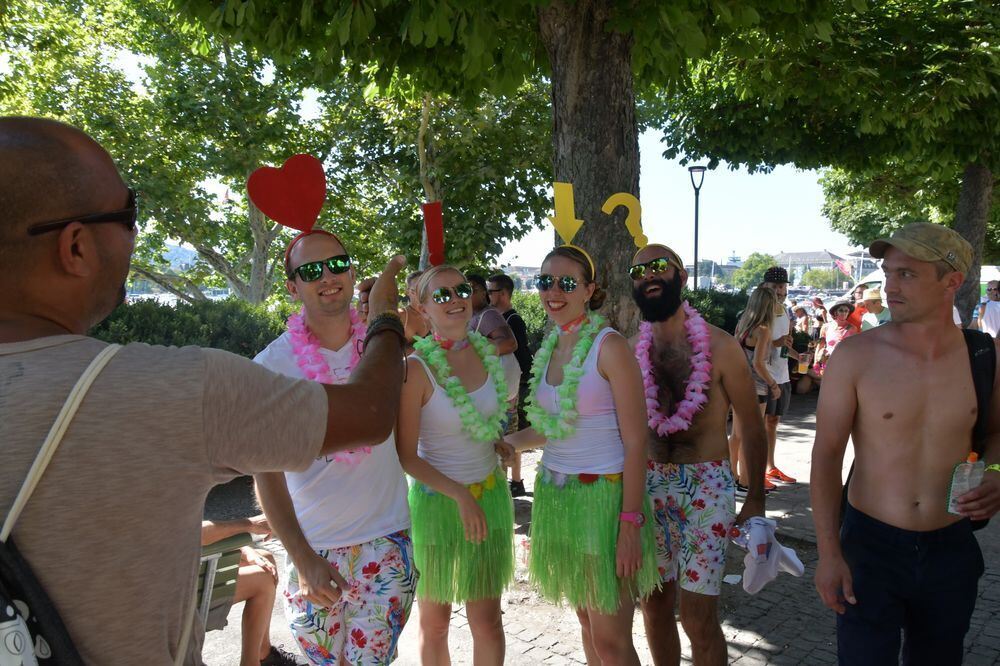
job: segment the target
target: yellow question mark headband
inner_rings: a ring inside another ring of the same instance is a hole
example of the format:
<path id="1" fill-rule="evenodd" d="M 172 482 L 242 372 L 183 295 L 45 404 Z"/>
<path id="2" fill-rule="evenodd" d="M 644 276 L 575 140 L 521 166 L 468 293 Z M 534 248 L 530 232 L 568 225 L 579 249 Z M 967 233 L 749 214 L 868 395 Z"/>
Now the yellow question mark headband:
<path id="1" fill-rule="evenodd" d="M 571 243 L 585 221 L 575 218 L 573 187 L 572 183 L 556 182 L 553 185 L 555 215 L 548 218 L 567 247 L 573 248 L 585 256 L 589 263 L 594 277 L 596 280 L 596 269 L 592 258 L 584 249 Z M 633 194 L 620 192 L 609 197 L 602 206 L 602 212 L 609 215 L 620 206 L 625 206 L 628 212 L 625 224 L 637 247 L 641 249 L 648 245 L 648 240 L 641 227 L 641 204 Z"/>

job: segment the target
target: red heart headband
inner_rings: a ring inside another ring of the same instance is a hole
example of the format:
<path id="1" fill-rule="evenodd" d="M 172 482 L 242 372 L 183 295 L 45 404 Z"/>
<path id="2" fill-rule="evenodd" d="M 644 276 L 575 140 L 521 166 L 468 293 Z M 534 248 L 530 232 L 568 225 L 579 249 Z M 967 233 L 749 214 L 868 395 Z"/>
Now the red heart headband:
<path id="1" fill-rule="evenodd" d="M 443 217 L 441 201 L 422 204 L 428 247 L 428 260 L 433 267 L 445 263 Z"/>
<path id="2" fill-rule="evenodd" d="M 317 220 L 326 197 L 326 181 L 322 163 L 316 158 L 307 154 L 296 154 L 291 157 L 279 168 L 266 166 L 257 169 L 248 178 L 247 189 L 250 200 L 267 216 L 284 226 L 304 232 L 311 231 Z"/>

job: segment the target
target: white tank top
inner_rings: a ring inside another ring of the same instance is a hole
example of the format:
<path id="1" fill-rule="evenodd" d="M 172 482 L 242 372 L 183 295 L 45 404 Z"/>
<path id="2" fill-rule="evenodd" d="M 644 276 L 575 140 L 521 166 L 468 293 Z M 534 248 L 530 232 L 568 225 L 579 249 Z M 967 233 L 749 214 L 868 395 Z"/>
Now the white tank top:
<path id="1" fill-rule="evenodd" d="M 410 356 L 419 360 L 433 388 L 432 396 L 422 408 L 418 444 L 418 456 L 430 464 L 436 469 L 458 483 L 469 484 L 480 482 L 496 469 L 499 461 L 492 442 L 481 443 L 474 440 L 463 431 L 460 414 L 443 388 L 435 381 L 433 372 L 419 355 Z M 486 417 L 492 416 L 498 409 L 496 388 L 488 375 L 485 383 L 468 394 L 478 412 Z"/>
<path id="2" fill-rule="evenodd" d="M 598 474 L 610 474 L 622 472 L 624 467 L 624 447 L 619 429 L 616 410 L 610 384 L 600 373 L 597 366 L 601 347 L 604 341 L 609 335 L 618 333 L 613 329 L 607 326 L 598 333 L 583 365 L 583 373 L 578 386 L 576 406 L 579 414 L 576 420 L 574 434 L 568 438 L 560 440 L 550 440 L 543 449 L 542 464 L 553 471 L 569 474 L 589 473 Z M 543 369 L 538 391 L 539 405 L 551 414 L 558 412 L 558 390 L 547 382 L 548 365 Z"/>

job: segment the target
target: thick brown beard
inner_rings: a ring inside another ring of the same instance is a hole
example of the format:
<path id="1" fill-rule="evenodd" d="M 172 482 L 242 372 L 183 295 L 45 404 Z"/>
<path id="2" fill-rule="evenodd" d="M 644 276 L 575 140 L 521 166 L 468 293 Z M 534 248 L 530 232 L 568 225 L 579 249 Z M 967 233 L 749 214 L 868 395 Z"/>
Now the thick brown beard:
<path id="1" fill-rule="evenodd" d="M 681 305 L 681 281 L 679 273 L 675 273 L 670 283 L 660 278 L 655 278 L 633 288 L 633 298 L 640 310 L 641 316 L 645 321 L 654 322 L 665 321 L 675 314 Z M 661 286 L 661 295 L 652 298 L 645 296 L 644 291 L 651 283 Z"/>

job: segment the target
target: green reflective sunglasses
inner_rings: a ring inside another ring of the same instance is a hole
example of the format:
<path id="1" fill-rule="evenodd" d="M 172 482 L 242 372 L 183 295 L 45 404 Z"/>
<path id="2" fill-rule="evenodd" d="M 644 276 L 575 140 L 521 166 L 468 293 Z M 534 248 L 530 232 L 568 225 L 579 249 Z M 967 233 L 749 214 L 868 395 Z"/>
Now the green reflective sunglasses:
<path id="1" fill-rule="evenodd" d="M 647 268 L 655 275 L 666 271 L 668 267 L 671 263 L 669 259 L 665 258 L 656 258 L 648 262 L 632 265 L 629 269 L 629 274 L 632 280 L 639 280 L 645 275 Z"/>
<path id="2" fill-rule="evenodd" d="M 297 274 L 303 282 L 311 282 L 321 279 L 323 272 L 324 265 L 334 274 L 341 274 L 348 271 L 351 267 L 352 263 L 350 255 L 345 254 L 331 257 L 324 260 L 316 261 L 303 264 L 293 270 L 293 276 Z"/>
<path id="3" fill-rule="evenodd" d="M 539 292 L 547 292 L 557 284 L 564 293 L 571 293 L 577 288 L 578 282 L 575 277 L 566 275 L 557 277 L 550 274 L 540 274 L 535 277 L 535 285 Z"/>
<path id="4" fill-rule="evenodd" d="M 450 302 L 453 297 L 460 299 L 467 299 L 471 296 L 473 289 L 469 283 L 464 282 L 457 285 L 453 288 L 445 287 L 441 287 L 433 291 L 431 295 L 432 300 L 438 304 L 442 304 Z"/>

